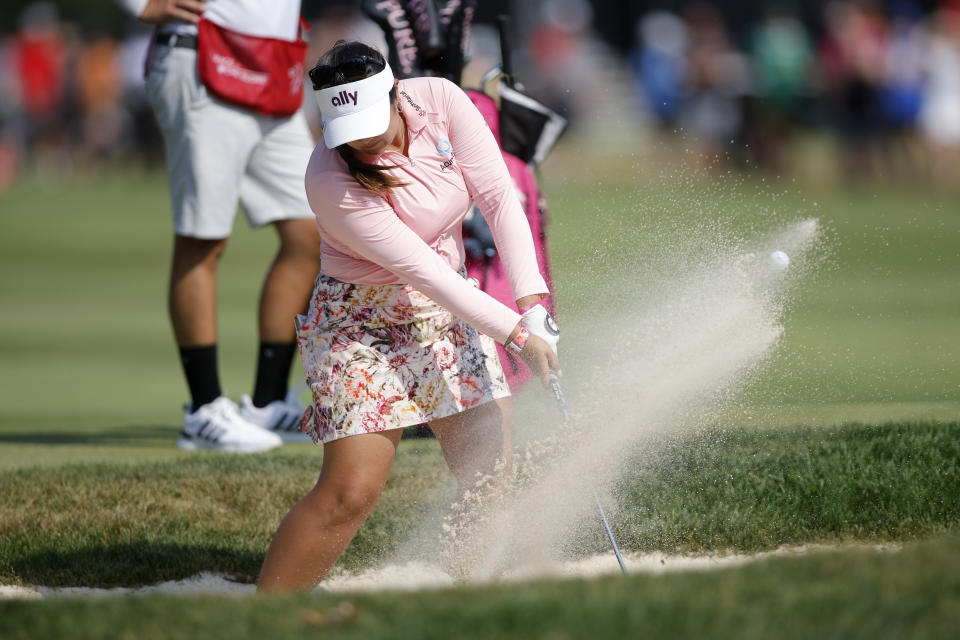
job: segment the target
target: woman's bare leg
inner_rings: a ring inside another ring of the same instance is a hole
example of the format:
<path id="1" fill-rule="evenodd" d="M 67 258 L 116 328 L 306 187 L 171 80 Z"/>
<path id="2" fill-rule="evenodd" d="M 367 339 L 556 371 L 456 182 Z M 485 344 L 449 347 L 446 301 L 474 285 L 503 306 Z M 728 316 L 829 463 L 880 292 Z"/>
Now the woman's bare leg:
<path id="1" fill-rule="evenodd" d="M 474 487 L 479 477 L 496 475 L 498 463 L 503 456 L 503 428 L 504 414 L 497 401 L 491 401 L 469 410 L 430 422 L 429 426 L 436 436 L 448 466 L 456 479 L 461 493 Z"/>
<path id="2" fill-rule="evenodd" d="M 280 525 L 267 552 L 258 581 L 258 591 L 286 592 L 313 589 L 338 559 L 375 506 L 383 489 L 402 434 L 401 428 L 388 431 L 350 436 L 324 445 L 324 457 L 320 476 L 316 486 L 292 508 Z"/>
<path id="3" fill-rule="evenodd" d="M 468 580 L 473 578 L 494 579 L 501 571 L 496 565 L 480 571 L 488 558 L 487 540 L 475 537 L 477 525 L 489 521 L 490 509 L 497 510 L 504 487 L 505 470 L 501 463 L 505 455 L 504 438 L 509 416 L 503 409 L 512 409 L 512 405 L 501 406 L 500 402 L 488 402 L 469 411 L 431 422 L 430 427 L 436 435 L 449 468 L 458 482 L 457 506 L 449 513 L 446 524 L 453 534 L 445 536 L 440 558 L 447 572 L 457 579 Z"/>

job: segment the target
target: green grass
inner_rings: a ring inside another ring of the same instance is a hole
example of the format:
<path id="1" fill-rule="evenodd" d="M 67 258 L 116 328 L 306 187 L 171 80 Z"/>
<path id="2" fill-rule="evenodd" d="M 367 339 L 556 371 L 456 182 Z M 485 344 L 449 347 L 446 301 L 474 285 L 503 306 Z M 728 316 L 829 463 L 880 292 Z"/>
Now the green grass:
<path id="1" fill-rule="evenodd" d="M 121 174 L 75 181 L 58 189 L 41 190 L 40 185 L 26 183 L 4 196 L 0 250 L 0 295 L 4 310 L 0 322 L 0 352 L 5 363 L 0 375 L 0 431 L 71 433 L 123 430 L 134 432 L 162 426 L 170 437 L 178 421 L 185 390 L 166 313 L 166 279 L 172 242 L 168 199 L 164 175 Z M 219 325 L 223 345 L 221 363 L 224 386 L 235 396 L 250 389 L 253 375 L 257 294 L 274 244 L 271 230 L 255 235 L 238 222 L 238 235 L 231 242 L 224 259 L 218 294 L 222 312 Z"/>
<path id="2" fill-rule="evenodd" d="M 708 551 L 730 548 L 749 552 L 805 542 L 880 541 L 910 540 L 957 529 L 960 524 L 960 422 L 946 424 L 906 423 L 881 426 L 851 425 L 833 429 L 717 430 L 685 437 L 664 445 L 651 464 L 639 459 L 622 481 L 625 524 L 620 537 L 633 548 Z"/>
<path id="3" fill-rule="evenodd" d="M 655 454 L 647 448 L 622 480 L 621 507 L 612 520 L 619 541 L 626 550 L 682 552 L 758 552 L 789 544 L 851 542 L 900 542 L 955 531 L 960 527 L 960 423 L 761 430 L 729 429 L 690 434 L 664 444 Z M 314 483 L 318 464 L 314 455 L 283 452 L 256 456 L 195 456 L 175 461 L 128 465 L 106 463 L 17 470 L 1 473 L 0 581 L 50 585 L 129 586 L 187 577 L 206 570 L 228 573 L 241 581 L 253 581 L 272 533 L 285 512 Z M 388 559 L 424 519 L 436 517 L 450 497 L 449 483 L 434 440 L 405 442 L 380 505 L 340 562 L 350 570 Z M 607 543 L 596 527 L 574 553 L 604 552 Z"/>
<path id="4" fill-rule="evenodd" d="M 413 639 L 480 638 L 734 638 L 748 640 L 770 638 L 812 638 L 931 639 L 955 637 L 960 620 L 960 538 L 950 537 L 887 552 L 857 550 L 773 559 L 735 568 L 704 572 L 500 585 L 425 592 L 275 597 L 169 596 L 0 603 L 0 635 L 11 640 L 55 638 L 264 638 L 406 638 Z"/>
<path id="5" fill-rule="evenodd" d="M 247 583 L 255 581 L 267 544 L 284 514 L 317 480 L 320 458 L 310 451 L 299 453 L 284 451 L 255 455 L 192 455 L 178 460 L 137 464 L 97 463 L 14 470 L 0 474 L 5 490 L 0 502 L 4 517 L 0 527 L 0 583 L 21 582 L 28 584 L 130 586 L 186 577 L 206 570 L 221 571 Z M 434 441 L 406 443 L 393 469 L 380 506 L 355 539 L 341 565 L 353 569 L 383 558 L 427 512 L 434 502 L 450 498 L 449 487 Z"/>

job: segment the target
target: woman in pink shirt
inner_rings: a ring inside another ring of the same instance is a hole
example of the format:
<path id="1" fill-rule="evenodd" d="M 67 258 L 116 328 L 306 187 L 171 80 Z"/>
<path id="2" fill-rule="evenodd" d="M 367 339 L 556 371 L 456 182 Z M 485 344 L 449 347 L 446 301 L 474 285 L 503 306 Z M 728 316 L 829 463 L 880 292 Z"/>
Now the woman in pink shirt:
<path id="1" fill-rule="evenodd" d="M 550 293 L 538 269 L 531 233 L 495 139 L 475 106 L 456 85 L 440 77 L 395 80 L 381 53 L 361 43 L 339 41 L 310 72 L 324 127 L 324 143 L 317 145 L 306 170 L 305 187 L 323 240 L 321 269 L 308 310 L 297 318 L 298 342 L 313 400 L 301 420 L 301 428 L 325 448 L 318 484 L 285 516 L 270 546 L 259 579 L 259 589 L 281 591 L 313 588 L 334 564 L 376 504 L 385 483 L 404 427 L 425 423 L 433 430 L 461 490 L 472 488 L 477 474 L 493 475 L 504 452 L 504 416 L 510 414 L 509 393 L 493 340 L 518 353 L 547 387 L 549 372 L 558 369 L 556 325 L 538 302 Z M 489 221 L 521 315 L 479 290 L 465 278 L 461 222 L 473 201 Z"/>

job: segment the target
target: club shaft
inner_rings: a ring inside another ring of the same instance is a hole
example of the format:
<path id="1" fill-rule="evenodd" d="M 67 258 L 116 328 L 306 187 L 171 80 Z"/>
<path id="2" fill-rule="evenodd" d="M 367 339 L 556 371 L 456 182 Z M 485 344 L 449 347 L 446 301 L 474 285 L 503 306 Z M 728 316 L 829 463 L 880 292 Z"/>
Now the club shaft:
<path id="1" fill-rule="evenodd" d="M 593 491 L 593 495 L 603 523 L 606 532 L 611 544 L 620 567 L 624 575 L 628 573 L 620 551 L 609 524 L 603 508 L 599 498 L 595 491 Z"/>
<path id="2" fill-rule="evenodd" d="M 620 551 L 613 534 L 601 502 L 595 490 L 591 490 L 601 517 L 604 528 L 609 539 L 620 567 L 624 575 L 628 573 Z M 572 420 L 561 389 L 558 378 L 554 372 L 550 372 L 550 386 L 561 412 L 565 424 L 572 425 Z"/>

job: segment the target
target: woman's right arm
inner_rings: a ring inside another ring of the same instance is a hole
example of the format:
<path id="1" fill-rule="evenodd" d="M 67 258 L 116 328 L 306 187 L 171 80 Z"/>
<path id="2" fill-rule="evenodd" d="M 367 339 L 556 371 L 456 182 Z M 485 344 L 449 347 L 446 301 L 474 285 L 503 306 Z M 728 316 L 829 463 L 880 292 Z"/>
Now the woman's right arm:
<path id="1" fill-rule="evenodd" d="M 306 182 L 307 196 L 323 234 L 345 245 L 362 257 L 397 275 L 402 281 L 416 287 L 458 317 L 499 342 L 505 343 L 520 321 L 520 315 L 487 294 L 472 286 L 421 238 L 401 221 L 383 197 L 364 191 L 349 175 L 329 172 L 308 175 Z"/>

